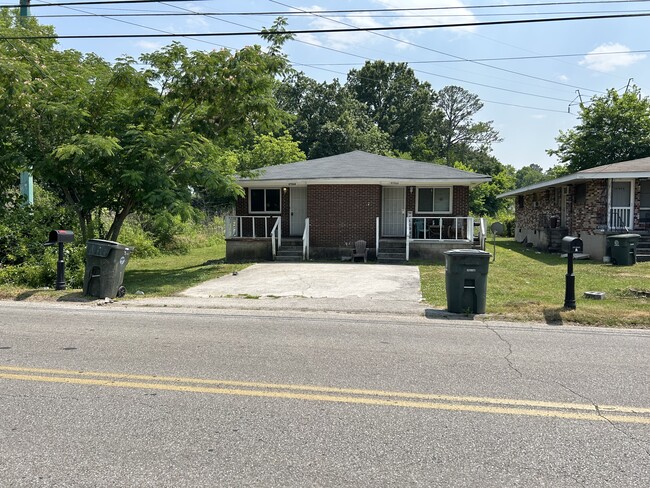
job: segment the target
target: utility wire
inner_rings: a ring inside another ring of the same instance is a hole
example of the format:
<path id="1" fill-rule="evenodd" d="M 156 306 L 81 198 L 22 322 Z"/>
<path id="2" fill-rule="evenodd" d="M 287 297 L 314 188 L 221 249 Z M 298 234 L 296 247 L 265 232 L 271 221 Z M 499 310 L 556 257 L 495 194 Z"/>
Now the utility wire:
<path id="1" fill-rule="evenodd" d="M 443 60 L 430 60 L 408 61 L 408 64 L 444 64 L 468 62 L 501 61 L 512 61 L 523 60 L 546 59 L 571 57 L 602 56 L 628 54 L 650 53 L 650 48 L 643 50 L 636 50 L 620 51 L 604 52 L 582 53 L 554 54 L 544 55 L 519 56 L 484 58 L 455 59 Z M 358 63 L 315 63 L 310 66 L 358 66 Z"/>
<path id="2" fill-rule="evenodd" d="M 167 11 L 159 12 L 148 10 L 133 12 L 129 10 L 128 13 L 111 13 L 110 17 L 173 17 L 194 16 L 221 17 L 232 16 L 232 13 L 214 12 L 202 12 L 190 11 L 183 13 L 171 12 Z M 646 10 L 594 10 L 589 11 L 537 12 L 527 14 L 530 15 L 563 15 L 617 13 L 625 12 L 630 13 L 646 13 L 650 11 Z M 478 14 L 474 13 L 470 14 L 437 14 L 435 18 L 480 17 L 505 17 L 520 16 L 525 14 L 519 13 L 501 13 Z M 417 18 L 422 18 L 421 14 L 406 15 L 402 14 L 386 15 L 353 15 L 345 15 L 346 18 L 360 18 L 365 19 L 388 18 L 394 19 Z M 93 12 L 86 14 L 40 14 L 31 16 L 42 18 L 72 18 L 94 16 Z M 289 17 L 313 15 L 307 11 L 296 12 L 278 13 L 279 15 L 272 13 L 260 13 L 252 12 L 251 15 L 260 16 L 284 16 Z"/>
<path id="3" fill-rule="evenodd" d="M 650 17 L 650 13 L 635 13 L 631 14 L 617 14 L 605 15 L 549 18 L 478 22 L 447 24 L 431 24 L 400 26 L 389 26 L 357 28 L 323 29 L 303 29 L 285 30 L 280 32 L 266 31 L 244 32 L 173 33 L 165 34 L 107 34 L 85 35 L 44 35 L 22 36 L 11 36 L 6 39 L 101 39 L 175 37 L 221 37 L 232 36 L 239 37 L 243 36 L 274 35 L 287 35 L 310 34 L 365 32 L 383 32 L 387 31 L 424 30 L 450 28 L 529 24 L 613 19 Z"/>
<path id="4" fill-rule="evenodd" d="M 66 7 L 84 6 L 93 5 L 102 5 L 125 4 L 148 3 L 160 3 L 160 0 L 90 0 L 92 1 L 70 2 L 40 3 L 34 4 L 30 3 L 30 8 L 47 7 L 59 6 Z M 171 2 L 203 2 L 209 0 L 168 0 Z M 0 8 L 18 8 L 23 6 L 19 4 L 17 5 L 0 5 Z"/>
<path id="5" fill-rule="evenodd" d="M 471 61 L 466 58 L 444 52 L 424 46 L 419 45 L 411 42 L 384 34 L 375 32 L 369 32 L 372 34 L 397 42 L 453 58 L 460 61 L 470 62 L 480 66 L 532 79 L 575 89 L 579 87 L 561 82 L 527 74 L 504 68 L 491 65 L 483 62 Z M 328 17 L 316 14 L 313 14 L 317 17 L 350 27 L 357 27 L 350 24 Z M 293 8 L 297 10 L 303 10 L 275 0 L 268 0 L 274 3 L 289 8 Z M 584 90 L 597 93 L 597 90 L 582 88 Z"/>
<path id="6" fill-rule="evenodd" d="M 417 12 L 472 9 L 496 9 L 520 7 L 560 6 L 579 5 L 592 5 L 646 3 L 650 0 L 591 0 L 587 1 L 559 1 L 553 2 L 502 4 L 428 7 L 398 8 L 364 9 L 315 10 L 300 15 L 317 13 L 324 14 L 333 14 L 389 12 Z M 29 8 L 53 6 L 77 6 L 100 5 L 151 3 L 160 3 L 160 0 L 87 0 L 78 2 L 60 2 L 49 4 L 31 4 Z M 258 12 L 224 12 L 219 14 L 236 16 L 251 15 L 272 15 L 279 16 L 292 14 L 292 12 L 278 11 L 262 11 Z M 208 0 L 168 0 L 172 2 L 202 2 Z M 20 5 L 6 5 L 0 5 L 0 8 L 19 8 Z"/>

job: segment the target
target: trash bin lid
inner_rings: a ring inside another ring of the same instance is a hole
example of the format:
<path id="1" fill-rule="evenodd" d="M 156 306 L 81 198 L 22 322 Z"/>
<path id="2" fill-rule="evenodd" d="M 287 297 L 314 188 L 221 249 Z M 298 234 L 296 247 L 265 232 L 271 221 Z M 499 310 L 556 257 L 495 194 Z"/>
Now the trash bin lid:
<path id="1" fill-rule="evenodd" d="M 454 250 L 445 251 L 443 254 L 454 257 L 471 256 L 481 256 L 490 257 L 491 253 L 482 250 L 474 249 L 452 249 Z"/>
<path id="2" fill-rule="evenodd" d="M 606 237 L 609 239 L 617 239 L 621 240 L 630 239 L 637 239 L 641 237 L 639 234 L 635 234 L 630 233 L 628 234 L 611 235 Z"/>
<path id="3" fill-rule="evenodd" d="M 110 254 L 111 250 L 116 249 L 129 249 L 123 245 L 117 242 L 113 241 L 98 239 L 89 239 L 86 244 L 86 251 L 87 255 L 95 256 L 105 258 Z"/>

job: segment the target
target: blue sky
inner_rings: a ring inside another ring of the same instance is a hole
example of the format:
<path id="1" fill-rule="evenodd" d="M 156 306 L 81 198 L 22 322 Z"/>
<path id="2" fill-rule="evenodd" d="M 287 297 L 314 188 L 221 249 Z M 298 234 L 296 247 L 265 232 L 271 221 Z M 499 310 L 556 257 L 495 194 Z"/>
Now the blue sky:
<path id="1" fill-rule="evenodd" d="M 427 81 L 437 90 L 449 85 L 458 85 L 478 95 L 485 104 L 476 120 L 491 120 L 503 139 L 492 152 L 502 162 L 518 168 L 533 162 L 547 168 L 556 163 L 545 151 L 556 146 L 555 139 L 560 131 L 576 126 L 579 96 L 586 101 L 610 88 L 624 90 L 630 79 L 648 96 L 650 89 L 650 17 L 584 20 L 503 25 L 456 27 L 371 32 L 302 34 L 285 46 L 285 51 L 296 68 L 319 81 L 345 80 L 348 70 L 362 66 L 365 60 L 382 60 L 409 63 L 420 80 Z M 563 2 L 480 0 L 377 0 L 355 1 L 337 0 L 306 2 L 293 0 L 215 1 L 208 0 L 63 7 L 34 7 L 31 11 L 43 24 L 53 24 L 60 35 L 254 32 L 271 25 L 276 15 L 208 15 L 140 17 L 110 17 L 111 14 L 162 12 L 179 14 L 193 12 L 209 13 L 304 11 L 311 13 L 289 16 L 289 29 L 333 29 L 351 26 L 363 27 L 433 25 L 650 12 L 650 1 Z M 125 54 L 135 57 L 173 42 L 170 38 L 60 40 L 60 47 L 96 53 L 109 60 Z M 235 49 L 246 44 L 263 42 L 256 36 L 177 38 L 192 49 L 208 50 L 224 47 Z M 360 13 L 325 13 L 326 10 L 431 8 L 436 10 Z M 45 17 L 49 15 L 74 15 L 83 13 L 95 14 L 87 17 Z M 32 0 L 32 5 L 66 1 L 82 0 Z M 0 4 L 11 4 L 19 0 L 0 0 Z"/>

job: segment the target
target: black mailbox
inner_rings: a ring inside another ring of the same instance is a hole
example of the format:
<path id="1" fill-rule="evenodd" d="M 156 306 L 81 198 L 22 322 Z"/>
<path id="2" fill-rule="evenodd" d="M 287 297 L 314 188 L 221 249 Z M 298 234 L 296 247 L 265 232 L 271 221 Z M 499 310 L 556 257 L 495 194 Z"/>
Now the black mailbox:
<path id="1" fill-rule="evenodd" d="M 561 249 L 563 253 L 571 254 L 574 253 L 583 253 L 583 243 L 581 239 L 576 237 L 571 236 L 567 236 L 562 239 L 561 245 Z"/>
<path id="2" fill-rule="evenodd" d="M 49 246 L 58 245 L 58 251 L 57 272 L 55 290 L 65 290 L 66 288 L 64 273 L 65 275 L 64 252 L 64 243 L 70 243 L 74 241 L 74 233 L 69 230 L 52 230 L 49 234 L 48 240 L 45 244 L 45 246 Z"/>
<path id="3" fill-rule="evenodd" d="M 52 230 L 49 234 L 49 239 L 46 245 L 53 245 L 59 243 L 69 243 L 74 241 L 74 233 L 69 230 Z"/>

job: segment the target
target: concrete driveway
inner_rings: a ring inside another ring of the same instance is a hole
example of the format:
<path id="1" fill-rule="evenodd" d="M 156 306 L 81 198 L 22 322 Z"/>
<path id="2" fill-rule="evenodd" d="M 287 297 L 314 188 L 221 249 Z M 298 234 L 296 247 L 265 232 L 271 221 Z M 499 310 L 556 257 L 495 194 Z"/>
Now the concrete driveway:
<path id="1" fill-rule="evenodd" d="M 194 298 L 239 297 L 243 296 L 260 297 L 295 297 L 341 299 L 349 298 L 417 302 L 421 300 L 419 267 L 415 266 L 338 263 L 288 263 L 274 262 L 255 264 L 241 271 L 236 275 L 229 275 L 200 284 L 181 293 L 182 296 Z"/>

